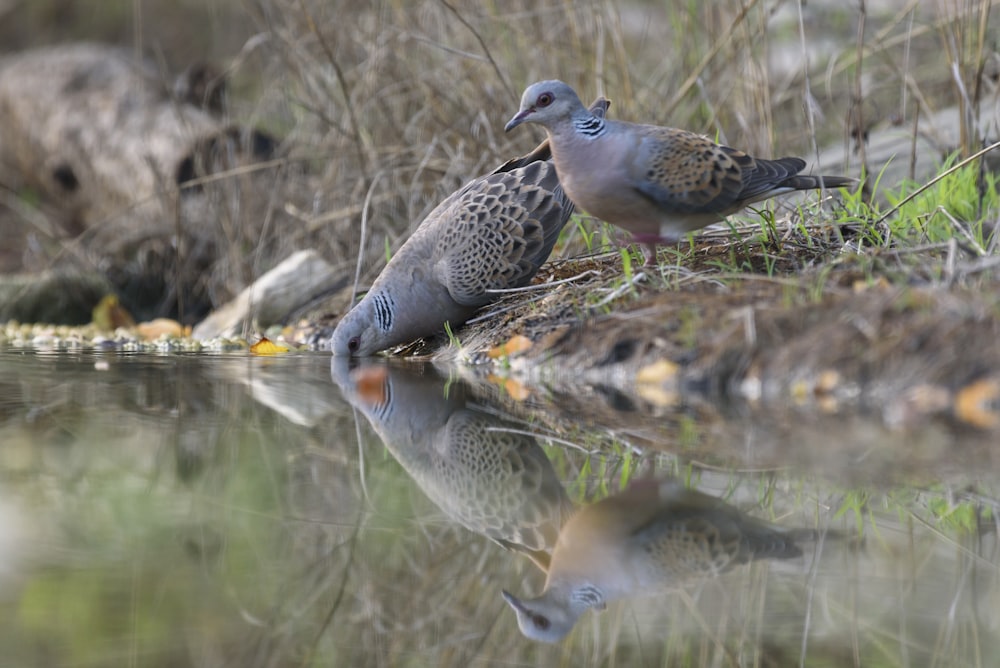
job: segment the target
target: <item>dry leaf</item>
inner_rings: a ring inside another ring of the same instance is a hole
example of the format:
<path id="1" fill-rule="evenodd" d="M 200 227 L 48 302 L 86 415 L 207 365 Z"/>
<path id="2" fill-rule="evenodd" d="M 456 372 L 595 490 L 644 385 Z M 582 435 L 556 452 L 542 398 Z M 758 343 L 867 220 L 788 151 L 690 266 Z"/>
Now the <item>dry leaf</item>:
<path id="1" fill-rule="evenodd" d="M 139 323 L 136 327 L 136 331 L 139 336 L 146 340 L 151 340 L 159 338 L 164 335 L 171 337 L 184 337 L 186 328 L 178 322 L 174 320 L 166 318 L 158 318 L 148 322 Z"/>
<path id="2" fill-rule="evenodd" d="M 665 359 L 661 359 L 640 369 L 636 376 L 636 383 L 660 384 L 672 381 L 676 378 L 679 368 L 675 363 Z"/>
<path id="3" fill-rule="evenodd" d="M 793 382 L 790 387 L 790 392 L 792 400 L 797 404 L 802 404 L 808 401 L 812 395 L 812 387 L 804 380 L 800 379 Z"/>
<path id="4" fill-rule="evenodd" d="M 841 375 L 835 370 L 828 369 L 820 372 L 813 389 L 814 394 L 819 396 L 823 395 L 827 395 L 833 392 L 841 383 Z"/>
<path id="5" fill-rule="evenodd" d="M 886 290 L 892 287 L 886 278 L 882 276 L 878 276 L 874 280 L 862 279 L 855 280 L 852 284 L 852 291 L 856 294 L 864 292 L 873 289 Z"/>
<path id="6" fill-rule="evenodd" d="M 508 395 L 516 401 L 523 401 L 529 398 L 531 393 L 527 386 L 514 379 L 502 377 L 491 373 L 487 378 L 488 381 L 503 388 Z"/>
<path id="7" fill-rule="evenodd" d="M 636 388 L 637 395 L 654 406 L 666 408 L 676 406 L 679 402 L 679 396 L 676 392 L 668 390 L 660 386 L 652 384 L 639 384 Z"/>
<path id="8" fill-rule="evenodd" d="M 489 358 L 494 359 L 510 356 L 523 352 L 531 348 L 533 344 L 529 338 L 523 335 L 515 335 L 505 343 L 490 349 L 487 354 Z"/>
<path id="9" fill-rule="evenodd" d="M 121 305 L 117 296 L 112 293 L 102 298 L 92 311 L 92 323 L 101 331 L 113 331 L 121 327 L 132 327 L 136 325 L 130 313 Z"/>
<path id="10" fill-rule="evenodd" d="M 263 336 L 259 341 L 250 347 L 250 353 L 257 355 L 272 355 L 290 351 L 288 347 L 271 341 L 271 340 Z"/>
<path id="11" fill-rule="evenodd" d="M 992 379 L 984 379 L 975 382 L 959 390 L 954 399 L 954 411 L 957 418 L 967 423 L 980 428 L 989 429 L 1000 427 L 1000 382 Z"/>

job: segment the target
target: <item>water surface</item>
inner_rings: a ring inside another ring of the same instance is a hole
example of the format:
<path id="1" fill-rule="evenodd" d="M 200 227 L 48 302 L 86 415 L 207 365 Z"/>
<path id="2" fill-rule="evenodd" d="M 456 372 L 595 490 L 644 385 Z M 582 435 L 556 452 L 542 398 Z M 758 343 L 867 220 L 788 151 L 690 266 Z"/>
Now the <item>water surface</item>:
<path id="1" fill-rule="evenodd" d="M 798 407 L 748 407 L 689 397 L 655 407 L 627 394 L 531 388 L 526 397 L 502 379 L 477 380 L 471 372 L 411 364 L 358 371 L 320 354 L 278 357 L 0 353 L 0 666 L 571 665 L 832 665 L 991 666 L 1000 654 L 1000 560 L 996 516 L 999 481 L 993 435 L 939 422 L 893 429 L 879 415 L 832 414 Z M 528 597 L 541 591 L 554 542 L 573 509 L 617 493 L 632 476 L 676 476 L 685 484 L 779 527 L 817 529 L 798 558 L 753 560 L 712 577 L 693 578 L 585 613 L 564 641 L 549 645 L 523 638 L 500 590 Z"/>

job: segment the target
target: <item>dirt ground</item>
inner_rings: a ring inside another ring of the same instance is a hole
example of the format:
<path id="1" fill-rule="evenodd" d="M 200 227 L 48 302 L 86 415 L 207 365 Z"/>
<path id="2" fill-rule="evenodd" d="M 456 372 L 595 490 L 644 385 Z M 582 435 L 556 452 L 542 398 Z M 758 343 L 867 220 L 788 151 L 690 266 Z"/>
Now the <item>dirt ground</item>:
<path id="1" fill-rule="evenodd" d="M 672 406 L 692 395 L 735 400 L 741 403 L 799 407 L 825 414 L 864 412 L 895 428 L 910 428 L 934 419 L 989 432 L 1000 429 L 1000 295 L 997 280 L 983 277 L 976 262 L 937 280 L 912 274 L 909 284 L 895 281 L 901 259 L 891 253 L 853 253 L 849 230 L 833 235 L 817 231 L 811 243 L 795 234 L 767 244 L 751 239 L 735 242 L 729 232 L 699 236 L 694 249 L 661 250 L 659 267 L 632 267 L 632 280 L 625 280 L 620 252 L 554 262 L 543 268 L 536 279 L 537 291 L 506 296 L 456 332 L 459 346 L 442 335 L 391 351 L 398 357 L 467 364 L 471 374 L 488 378 L 515 401 L 530 397 L 568 414 L 594 414 L 603 405 L 613 412 Z M 296 334 L 302 341 L 334 325 L 341 311 L 335 305 Z M 718 258 L 750 266 L 776 256 L 771 274 L 749 271 L 728 274 L 719 270 Z M 567 396 L 596 397 L 582 412 L 567 404 Z M 929 273 L 942 259 L 930 251 L 923 262 Z M 686 252 L 681 261 L 670 260 L 677 250 Z M 338 297 L 345 308 L 349 290 Z M 542 399 L 558 393 L 558 402 Z"/>

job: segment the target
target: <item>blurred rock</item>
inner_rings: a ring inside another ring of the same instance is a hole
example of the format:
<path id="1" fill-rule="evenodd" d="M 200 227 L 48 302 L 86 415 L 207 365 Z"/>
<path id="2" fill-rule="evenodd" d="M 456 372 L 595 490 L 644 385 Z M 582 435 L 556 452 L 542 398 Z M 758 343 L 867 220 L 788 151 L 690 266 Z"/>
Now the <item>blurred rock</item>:
<path id="1" fill-rule="evenodd" d="M 109 282 L 96 272 L 87 273 L 46 270 L 35 273 L 21 273 L 0 276 L 0 322 L 14 320 L 24 323 L 57 323 L 61 322 L 88 323 L 91 319 L 92 308 L 112 290 Z"/>
<path id="2" fill-rule="evenodd" d="M 242 291 L 240 295 L 218 309 L 194 328 L 192 336 L 197 339 L 207 339 L 223 336 L 245 336 L 245 330 L 254 329 L 262 330 L 271 325 L 285 322 L 292 313 L 307 306 L 310 302 L 333 288 L 339 287 L 334 269 L 313 250 L 297 252 Z M 340 285 L 347 281 L 343 278 Z"/>
<path id="3" fill-rule="evenodd" d="M 259 164 L 276 156 L 276 140 L 257 130 L 228 122 L 225 116 L 225 90 L 222 79 L 211 66 L 193 66 L 175 82 L 128 50 L 96 44 L 73 44 L 27 51 L 0 59 L 0 233 L 5 241 L 0 258 L 0 273 L 70 266 L 103 275 L 138 319 L 167 315 L 191 323 L 244 286 L 244 277 L 288 251 L 270 244 L 262 231 L 282 229 L 274 223 L 281 215 L 283 179 L 276 163 Z M 268 249 L 254 258 L 254 248 Z"/>

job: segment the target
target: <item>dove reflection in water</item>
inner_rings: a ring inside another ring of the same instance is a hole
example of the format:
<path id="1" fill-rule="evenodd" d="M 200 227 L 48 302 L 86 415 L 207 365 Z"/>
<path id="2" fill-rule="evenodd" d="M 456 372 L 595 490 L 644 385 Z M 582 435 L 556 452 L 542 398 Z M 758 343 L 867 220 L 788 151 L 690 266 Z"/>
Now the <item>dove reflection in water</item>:
<path id="1" fill-rule="evenodd" d="M 333 377 L 348 401 L 364 414 L 391 453 L 424 492 L 445 514 L 471 531 L 484 535 L 506 548 L 522 552 L 544 571 L 562 525 L 574 509 L 546 456 L 533 437 L 524 434 L 518 426 L 477 408 L 468 400 L 462 383 L 447 383 L 429 368 L 422 373 L 406 368 L 371 365 L 349 370 L 348 359 L 333 357 Z"/>
<path id="2" fill-rule="evenodd" d="M 645 478 L 633 482 L 625 491 L 579 510 L 566 524 L 558 537 L 542 594 L 536 598 L 521 600 L 504 590 L 503 597 L 514 610 L 522 633 L 529 638 L 553 643 L 564 637 L 587 608 L 603 609 L 607 601 L 662 592 L 702 578 L 712 577 L 755 559 L 790 559 L 803 554 L 796 541 L 816 538 L 816 532 L 809 529 L 784 529 L 743 513 L 719 499 L 685 488 L 680 481 Z"/>

